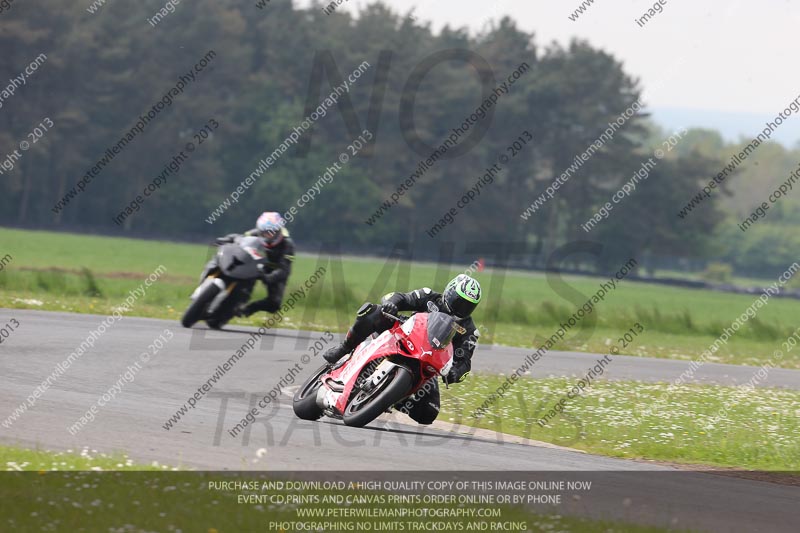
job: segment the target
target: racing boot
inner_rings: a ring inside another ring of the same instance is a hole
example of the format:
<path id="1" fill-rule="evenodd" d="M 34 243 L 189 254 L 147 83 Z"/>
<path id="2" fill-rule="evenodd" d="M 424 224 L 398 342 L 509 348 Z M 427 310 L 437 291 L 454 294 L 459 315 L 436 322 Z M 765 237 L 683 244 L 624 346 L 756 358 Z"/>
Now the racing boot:
<path id="1" fill-rule="evenodd" d="M 332 365 L 336 363 L 343 357 L 355 349 L 360 343 L 352 341 L 351 329 L 343 342 L 331 348 L 322 354 L 325 361 Z"/>
<path id="2" fill-rule="evenodd" d="M 249 317 L 253 312 L 249 309 L 249 304 L 245 302 L 242 302 L 235 305 L 233 309 L 233 315 L 236 317 Z"/>
<path id="3" fill-rule="evenodd" d="M 336 363 L 344 356 L 352 351 L 374 331 L 374 327 L 370 315 L 378 308 L 373 304 L 364 304 L 359 310 L 355 322 L 348 331 L 346 337 L 342 343 L 327 350 L 323 355 L 324 360 L 332 365 Z"/>

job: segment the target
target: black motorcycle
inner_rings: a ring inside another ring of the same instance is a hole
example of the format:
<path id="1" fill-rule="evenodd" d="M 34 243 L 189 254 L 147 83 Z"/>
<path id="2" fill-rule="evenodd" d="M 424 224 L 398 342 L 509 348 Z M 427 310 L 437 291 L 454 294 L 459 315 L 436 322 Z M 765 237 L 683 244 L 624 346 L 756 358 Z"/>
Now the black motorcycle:
<path id="1" fill-rule="evenodd" d="M 201 283 L 190 296 L 192 302 L 186 310 L 181 320 L 183 326 L 190 329 L 197 321 L 204 320 L 213 329 L 219 329 L 233 318 L 237 305 L 248 301 L 256 281 L 260 280 L 264 274 L 264 267 L 268 263 L 267 250 L 262 239 L 248 236 L 238 236 L 232 243 L 220 245 L 216 255 L 207 265 L 201 277 Z"/>

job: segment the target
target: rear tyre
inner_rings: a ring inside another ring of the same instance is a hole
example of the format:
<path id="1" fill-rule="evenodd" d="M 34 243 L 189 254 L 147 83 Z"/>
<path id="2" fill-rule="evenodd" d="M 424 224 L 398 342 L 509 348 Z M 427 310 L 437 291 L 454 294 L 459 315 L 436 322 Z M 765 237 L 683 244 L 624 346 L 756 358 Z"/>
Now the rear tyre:
<path id="1" fill-rule="evenodd" d="M 358 391 L 349 401 L 343 415 L 343 420 L 346 425 L 354 427 L 362 427 L 371 422 L 393 405 L 406 397 L 412 388 L 414 379 L 410 371 L 404 367 L 398 365 L 387 378 L 374 389 L 370 391 Z"/>
<path id="2" fill-rule="evenodd" d="M 202 318 L 208 305 L 209 305 L 221 290 L 216 284 L 209 284 L 192 302 L 186 310 L 181 320 L 182 327 L 190 328 Z"/>
<path id="3" fill-rule="evenodd" d="M 328 372 L 330 367 L 327 365 L 323 365 L 297 390 L 293 398 L 293 410 L 297 417 L 301 419 L 314 421 L 319 419 L 323 414 L 323 410 L 317 404 L 316 400 L 317 392 L 321 385 L 319 378 Z"/>

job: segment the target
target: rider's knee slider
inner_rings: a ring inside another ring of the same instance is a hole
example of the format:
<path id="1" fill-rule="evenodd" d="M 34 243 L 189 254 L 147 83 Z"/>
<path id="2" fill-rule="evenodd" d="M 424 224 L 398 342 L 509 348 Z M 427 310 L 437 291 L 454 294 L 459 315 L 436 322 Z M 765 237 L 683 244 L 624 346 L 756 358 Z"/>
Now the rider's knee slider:
<path id="1" fill-rule="evenodd" d="M 358 309 L 357 314 L 358 317 L 363 317 L 368 315 L 374 310 L 375 306 L 375 304 L 367 302 L 368 303 L 365 303 Z"/>

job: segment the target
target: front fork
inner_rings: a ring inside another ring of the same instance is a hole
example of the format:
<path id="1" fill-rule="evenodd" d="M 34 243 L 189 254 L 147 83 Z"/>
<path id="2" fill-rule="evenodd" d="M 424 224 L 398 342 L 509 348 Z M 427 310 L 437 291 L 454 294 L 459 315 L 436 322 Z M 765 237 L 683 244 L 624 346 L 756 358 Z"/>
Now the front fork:
<path id="1" fill-rule="evenodd" d="M 228 284 L 222 279 L 217 277 L 217 273 L 210 273 L 195 290 L 189 298 L 193 300 L 207 287 L 212 284 L 216 285 L 221 290 L 208 306 L 206 311 L 208 315 L 212 315 L 224 300 L 228 298 L 236 287 L 238 282 L 234 281 Z"/>
<path id="2" fill-rule="evenodd" d="M 351 394 L 355 394 L 361 391 L 371 391 L 380 386 L 389 374 L 397 368 L 404 367 L 386 358 L 378 364 L 376 368 L 362 384 L 358 384 L 352 389 Z M 326 415 L 336 418 L 342 416 L 336 410 L 335 406 L 339 399 L 342 393 L 333 390 L 327 385 L 323 384 L 317 391 L 317 405 L 324 410 Z"/>
<path id="3" fill-rule="evenodd" d="M 200 276 L 199 281 L 201 284 L 213 271 L 217 271 L 219 267 L 217 263 L 215 258 L 208 261 L 205 267 Z"/>

